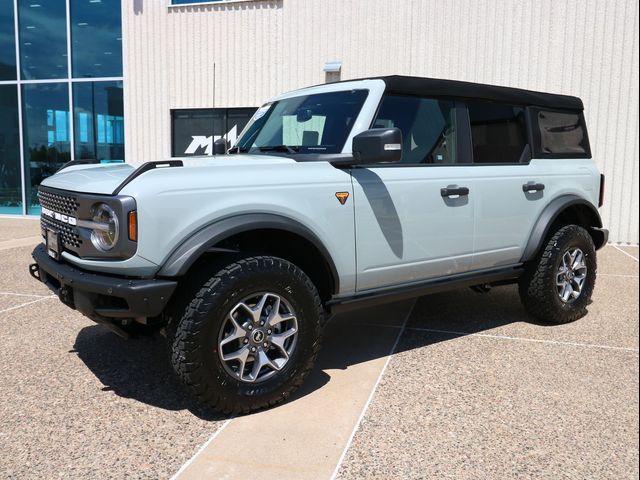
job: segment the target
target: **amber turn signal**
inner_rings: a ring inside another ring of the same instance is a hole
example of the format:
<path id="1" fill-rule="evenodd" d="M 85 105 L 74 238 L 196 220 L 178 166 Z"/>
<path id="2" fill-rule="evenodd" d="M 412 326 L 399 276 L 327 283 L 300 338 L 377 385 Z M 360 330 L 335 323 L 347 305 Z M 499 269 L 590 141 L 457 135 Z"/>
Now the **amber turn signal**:
<path id="1" fill-rule="evenodd" d="M 131 241 L 137 241 L 137 211 L 133 211 L 129 212 L 128 217 L 128 236 Z"/>

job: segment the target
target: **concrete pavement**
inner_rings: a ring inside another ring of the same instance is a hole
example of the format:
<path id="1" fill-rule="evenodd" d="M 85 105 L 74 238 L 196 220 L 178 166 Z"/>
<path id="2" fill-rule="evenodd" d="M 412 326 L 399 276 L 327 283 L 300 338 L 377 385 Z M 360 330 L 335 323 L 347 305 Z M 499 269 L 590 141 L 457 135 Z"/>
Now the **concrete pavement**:
<path id="1" fill-rule="evenodd" d="M 513 287 L 501 287 L 481 296 L 467 289 L 418 299 L 410 315 L 411 301 L 345 317 L 329 325 L 320 360 L 308 383 L 290 402 L 269 411 L 233 419 L 217 416 L 193 402 L 174 379 L 161 338 L 125 341 L 64 306 L 26 273 L 31 251 L 38 235 L 38 221 L 0 218 L 0 442 L 0 476 L 7 478 L 168 478 L 180 471 L 179 478 L 331 478 L 383 478 L 638 478 L 638 248 L 609 246 L 599 252 L 599 277 L 589 315 L 574 324 L 556 327 L 534 325 L 523 311 Z M 397 339 L 395 353 L 387 357 Z"/>

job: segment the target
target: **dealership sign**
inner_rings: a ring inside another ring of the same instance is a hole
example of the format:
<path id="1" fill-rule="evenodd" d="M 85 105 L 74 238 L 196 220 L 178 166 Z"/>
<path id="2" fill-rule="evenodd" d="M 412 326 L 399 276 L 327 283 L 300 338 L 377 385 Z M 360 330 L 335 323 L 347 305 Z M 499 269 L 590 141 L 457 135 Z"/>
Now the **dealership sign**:
<path id="1" fill-rule="evenodd" d="M 237 125 L 234 125 L 224 136 L 214 135 L 209 136 L 197 135 L 192 135 L 192 141 L 188 146 L 183 153 L 186 155 L 196 155 L 199 149 L 204 149 L 204 155 L 213 155 L 213 146 L 214 142 L 221 138 L 225 138 L 229 145 L 233 145 L 237 138 L 238 130 Z"/>
<path id="2" fill-rule="evenodd" d="M 215 108 L 211 109 L 184 109 L 172 111 L 172 157 L 178 157 L 196 155 L 212 155 L 214 142 L 219 139 L 224 137 L 232 146 L 237 139 L 238 135 L 244 128 L 255 112 L 257 108 Z"/>

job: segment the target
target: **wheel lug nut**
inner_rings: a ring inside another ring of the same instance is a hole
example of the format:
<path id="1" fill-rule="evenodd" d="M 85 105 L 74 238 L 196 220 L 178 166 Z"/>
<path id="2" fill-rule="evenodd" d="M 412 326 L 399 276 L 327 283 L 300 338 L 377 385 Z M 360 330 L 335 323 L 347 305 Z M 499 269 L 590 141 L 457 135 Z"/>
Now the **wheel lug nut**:
<path id="1" fill-rule="evenodd" d="M 249 341 L 246 337 L 243 342 L 244 344 L 248 344 L 249 342 Z"/>
<path id="2" fill-rule="evenodd" d="M 263 321 L 261 321 L 260 324 L 260 326 L 264 326 L 265 322 Z"/>
<path id="3" fill-rule="evenodd" d="M 248 328 L 248 330 L 251 330 L 249 331 L 253 330 L 253 326 L 251 325 L 249 325 Z"/>
<path id="4" fill-rule="evenodd" d="M 270 335 L 271 335 L 272 331 L 269 329 L 268 331 L 267 329 L 267 334 Z"/>
<path id="5" fill-rule="evenodd" d="M 252 347 L 251 350 L 253 352 L 257 351 L 256 350 L 256 347 Z"/>
<path id="6" fill-rule="evenodd" d="M 263 342 L 263 347 L 266 347 L 264 348 L 268 347 L 268 343 L 266 341 L 264 344 Z"/>

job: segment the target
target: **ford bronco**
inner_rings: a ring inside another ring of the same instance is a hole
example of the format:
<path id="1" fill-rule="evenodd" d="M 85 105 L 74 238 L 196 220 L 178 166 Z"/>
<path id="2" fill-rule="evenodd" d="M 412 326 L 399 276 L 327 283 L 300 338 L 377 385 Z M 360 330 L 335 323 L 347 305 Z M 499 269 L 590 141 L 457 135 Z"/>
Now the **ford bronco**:
<path id="1" fill-rule="evenodd" d="M 104 166 L 69 164 L 43 182 L 39 190 L 43 243 L 33 251 L 32 275 L 48 285 L 65 304 L 124 336 L 160 329 L 167 336 L 176 373 L 193 394 L 216 410 L 229 413 L 249 412 L 282 402 L 305 380 L 318 353 L 324 322 L 336 313 L 450 289 L 517 283 L 522 302 L 533 317 L 555 325 L 584 317 L 596 280 L 596 251 L 608 241 L 597 209 L 602 204 L 604 181 L 593 162 L 580 98 L 457 81 L 391 76 L 315 86 L 278 96 L 259 108 L 232 148 L 218 140 L 213 157 L 150 161 L 136 168 L 129 164 Z"/>

